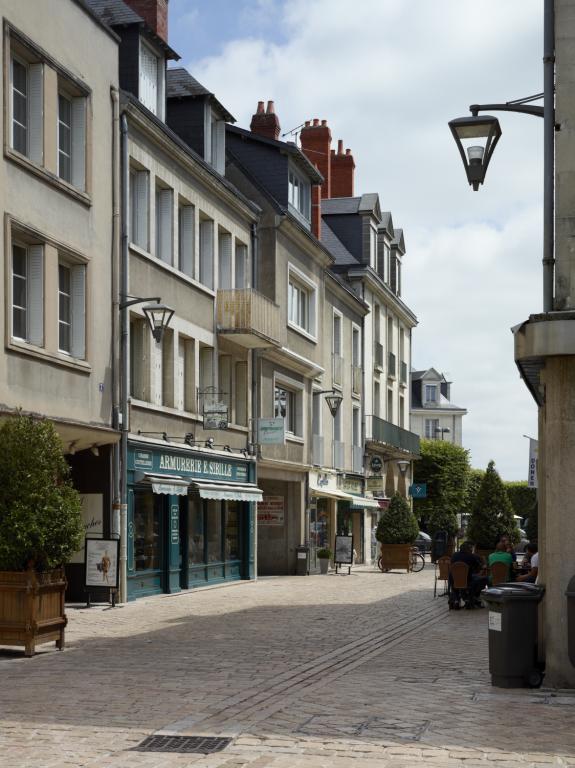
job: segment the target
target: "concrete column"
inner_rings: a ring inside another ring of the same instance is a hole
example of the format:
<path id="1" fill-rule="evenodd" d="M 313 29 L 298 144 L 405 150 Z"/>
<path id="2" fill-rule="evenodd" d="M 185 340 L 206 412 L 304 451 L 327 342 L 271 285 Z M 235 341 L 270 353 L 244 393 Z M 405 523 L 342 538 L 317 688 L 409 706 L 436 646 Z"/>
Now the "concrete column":
<path id="1" fill-rule="evenodd" d="M 564 593 L 570 579 L 575 573 L 575 515 L 573 511 L 575 495 L 575 387 L 575 357 L 570 356 L 548 358 L 542 378 L 545 384 L 546 402 L 541 414 L 540 424 L 539 467 L 543 469 L 539 476 L 540 516 L 539 520 L 541 559 L 540 581 L 545 585 L 544 614 L 546 666 L 546 684 L 561 687 L 575 687 L 575 668 L 570 664 L 567 648 L 567 601 Z"/>

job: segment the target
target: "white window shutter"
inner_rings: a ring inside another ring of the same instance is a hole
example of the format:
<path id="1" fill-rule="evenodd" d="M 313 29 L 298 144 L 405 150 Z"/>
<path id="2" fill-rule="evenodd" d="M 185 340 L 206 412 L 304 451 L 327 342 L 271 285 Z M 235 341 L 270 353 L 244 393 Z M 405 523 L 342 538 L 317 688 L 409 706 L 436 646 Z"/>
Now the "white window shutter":
<path id="1" fill-rule="evenodd" d="M 178 349 L 176 365 L 176 376 L 175 399 L 175 407 L 179 410 L 184 410 L 185 396 L 185 358 L 186 354 L 185 341 L 182 337 L 178 337 Z"/>
<path id="2" fill-rule="evenodd" d="M 33 245 L 28 247 L 28 338 L 30 343 L 39 346 L 43 346 L 44 342 L 44 250 L 42 245 Z"/>
<path id="3" fill-rule="evenodd" d="M 77 97 L 72 100 L 72 144 L 71 148 L 72 160 L 72 184 L 79 189 L 85 191 L 86 124 L 86 114 L 87 102 L 85 97 Z"/>
<path id="4" fill-rule="evenodd" d="M 148 250 L 148 222 L 149 200 L 149 188 L 148 173 L 144 171 L 137 171 L 134 178 L 135 186 L 134 202 L 136 209 L 133 219 L 135 224 L 134 243 L 145 250 Z"/>
<path id="5" fill-rule="evenodd" d="M 85 265 L 74 265 L 71 270 L 71 353 L 73 357 L 80 359 L 84 359 L 86 355 L 86 345 L 85 341 L 86 327 L 86 288 L 85 283 L 86 273 L 86 269 Z"/>
<path id="6" fill-rule="evenodd" d="M 228 233 L 220 232 L 218 240 L 219 248 L 219 279 L 218 288 L 223 289 L 231 289 L 232 285 L 232 236 Z"/>
<path id="7" fill-rule="evenodd" d="M 247 246 L 240 244 L 236 245 L 235 262 L 235 289 L 242 289 L 246 287 L 246 275 L 247 253 Z"/>
<path id="8" fill-rule="evenodd" d="M 43 159 L 43 117 L 44 113 L 43 102 L 43 65 L 40 63 L 29 65 L 29 156 L 31 160 L 42 165 Z"/>
<path id="9" fill-rule="evenodd" d="M 212 131 L 211 127 L 212 117 L 212 112 L 209 104 L 205 102 L 204 113 L 204 160 L 210 164 L 212 161 Z"/>
<path id="10" fill-rule="evenodd" d="M 216 123 L 216 139 L 215 156 L 213 159 L 212 164 L 220 175 L 225 175 L 225 120 L 218 120 Z M 213 147 L 212 151 L 214 151 Z"/>
<path id="11" fill-rule="evenodd" d="M 156 220 L 158 228 L 157 237 L 158 252 L 156 255 L 163 261 L 169 264 L 173 264 L 173 228 L 172 224 L 173 220 L 172 189 L 160 189 L 157 194 L 156 201 L 158 208 Z"/>
<path id="12" fill-rule="evenodd" d="M 194 275 L 194 207 L 189 205 L 181 206 L 179 221 L 180 229 L 179 233 L 180 243 L 180 270 L 192 278 Z"/>
<path id="13" fill-rule="evenodd" d="M 213 288 L 213 236 L 213 221 L 210 220 L 206 221 L 202 221 L 200 225 L 201 242 L 200 265 L 200 281 L 209 288 Z"/>

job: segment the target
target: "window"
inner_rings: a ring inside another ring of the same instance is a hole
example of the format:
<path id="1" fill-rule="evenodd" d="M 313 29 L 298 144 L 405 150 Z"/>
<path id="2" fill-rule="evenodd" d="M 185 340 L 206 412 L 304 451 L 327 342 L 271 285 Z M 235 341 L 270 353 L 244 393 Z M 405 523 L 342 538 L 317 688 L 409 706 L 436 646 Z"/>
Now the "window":
<path id="1" fill-rule="evenodd" d="M 425 385 L 425 403 L 437 403 L 437 389 L 436 385 Z"/>
<path id="2" fill-rule="evenodd" d="M 388 388 L 387 393 L 387 420 L 392 423 L 394 422 L 394 417 L 393 394 L 393 390 Z"/>
<path id="3" fill-rule="evenodd" d="M 72 97 L 60 92 L 58 98 L 58 176 L 82 190 L 85 188 L 86 122 L 86 97 Z"/>
<path id="4" fill-rule="evenodd" d="M 139 98 L 140 102 L 155 115 L 162 119 L 164 118 L 164 110 L 163 106 L 164 94 L 164 63 L 163 59 L 156 55 L 152 49 L 145 43 L 141 39 L 140 44 Z"/>
<path id="5" fill-rule="evenodd" d="M 44 340 L 43 318 L 44 312 L 44 302 L 43 297 L 44 287 L 44 254 L 42 245 L 27 245 L 14 243 L 12 247 L 12 337 L 37 346 L 43 346 Z"/>
<path id="6" fill-rule="evenodd" d="M 190 277 L 194 277 L 194 269 L 195 241 L 194 234 L 195 226 L 194 207 L 190 204 L 180 203 L 178 213 L 179 247 L 179 269 Z"/>
<path id="7" fill-rule="evenodd" d="M 376 380 L 374 380 L 374 384 L 373 399 L 374 397 L 373 411 L 374 415 L 379 417 L 381 412 L 381 394 L 380 383 Z"/>
<path id="8" fill-rule="evenodd" d="M 132 243 L 141 248 L 147 251 L 149 250 L 149 175 L 147 171 L 131 169 L 130 174 L 130 238 Z"/>
<path id="9" fill-rule="evenodd" d="M 174 334 L 173 329 L 165 328 L 162 336 L 161 351 L 162 379 L 161 383 L 162 391 L 162 405 L 169 407 L 174 407 L 175 402 L 174 397 Z"/>
<path id="10" fill-rule="evenodd" d="M 376 228 L 370 225 L 370 241 L 369 245 L 370 249 L 369 258 L 369 264 L 375 271 L 377 268 L 377 262 L 378 240 L 377 232 Z"/>
<path id="11" fill-rule="evenodd" d="M 156 228 L 156 256 L 167 264 L 173 264 L 173 191 L 168 188 L 156 187 L 156 214 L 155 218 Z"/>
<path id="12" fill-rule="evenodd" d="M 64 262 L 59 262 L 58 270 L 58 350 L 81 360 L 85 355 L 85 265 L 79 264 L 72 265 Z"/>
<path id="13" fill-rule="evenodd" d="M 334 311 L 333 318 L 332 358 L 332 381 L 334 386 L 342 386 L 343 380 L 342 336 L 342 316 L 338 313 Z"/>
<path id="14" fill-rule="evenodd" d="M 213 265 L 214 243 L 214 221 L 205 218 L 200 221 L 199 236 L 200 264 L 200 272 L 199 276 L 200 282 L 209 288 L 213 288 Z"/>
<path id="15" fill-rule="evenodd" d="M 404 429 L 405 426 L 405 406 L 404 397 L 400 395 L 399 400 L 399 426 Z"/>
<path id="16" fill-rule="evenodd" d="M 316 302 L 316 290 L 314 285 L 308 281 L 304 274 L 292 267 L 289 268 L 288 289 L 288 323 L 293 326 L 315 337 L 316 327 L 316 314 L 315 310 Z"/>
<path id="17" fill-rule="evenodd" d="M 220 392 L 217 399 L 226 404 L 228 411 L 228 420 L 232 421 L 231 405 L 232 399 L 232 357 L 229 355 L 220 355 L 218 362 L 218 388 Z"/>
<path id="18" fill-rule="evenodd" d="M 246 273 L 247 265 L 247 246 L 241 243 L 236 243 L 235 256 L 235 289 L 243 289 L 247 287 L 247 277 Z"/>
<path id="19" fill-rule="evenodd" d="M 139 317 L 132 316 L 130 319 L 130 332 L 129 336 L 130 354 L 130 394 L 133 398 L 144 401 L 150 401 L 150 381 L 149 328 L 147 322 Z"/>
<path id="20" fill-rule="evenodd" d="M 225 173 L 225 121 L 221 119 L 213 112 L 209 104 L 206 102 L 204 117 L 204 159 L 208 162 L 222 175 Z"/>
<path id="21" fill-rule="evenodd" d="M 232 237 L 230 233 L 220 230 L 218 234 L 218 288 L 223 289 L 232 289 Z"/>
<path id="22" fill-rule="evenodd" d="M 311 215 L 310 183 L 298 174 L 291 168 L 288 175 L 288 202 L 291 210 L 303 218 L 309 223 Z"/>
<path id="23" fill-rule="evenodd" d="M 385 281 L 387 279 L 389 268 L 389 256 L 390 250 L 389 246 L 385 240 L 383 234 L 380 234 L 378 241 L 377 262 L 377 272 L 381 279 Z"/>
<path id="24" fill-rule="evenodd" d="M 178 397 L 176 405 L 181 410 L 192 412 L 196 412 L 196 404 L 194 399 L 195 391 L 195 357 L 194 340 L 180 335 L 178 345 L 178 356 L 179 360 L 178 375 Z"/>
<path id="25" fill-rule="evenodd" d="M 298 434 L 297 404 L 297 396 L 295 392 L 281 386 L 276 386 L 274 396 L 274 415 L 276 418 L 283 417 L 285 420 L 285 433 Z"/>
<path id="26" fill-rule="evenodd" d="M 352 365 L 356 367 L 361 367 L 361 341 L 360 330 L 354 326 L 352 329 Z"/>
<path id="27" fill-rule="evenodd" d="M 213 348 L 201 344 L 199 352 L 199 380 L 198 407 L 199 413 L 202 414 L 204 409 L 204 401 L 208 402 L 214 397 L 210 389 L 213 385 L 214 381 L 214 375 L 213 364 L 214 352 Z"/>
<path id="28" fill-rule="evenodd" d="M 43 65 L 39 63 L 29 63 L 19 58 L 12 56 L 11 61 L 11 145 L 13 149 L 37 163 L 43 163 Z"/>
<path id="29" fill-rule="evenodd" d="M 390 262 L 390 286 L 392 290 L 396 295 L 401 296 L 401 263 L 400 259 L 396 256 L 392 256 Z"/>
<path id="30" fill-rule="evenodd" d="M 333 353 L 336 355 L 341 356 L 342 348 L 342 317 L 339 313 L 334 313 L 333 320 Z"/>
<path id="31" fill-rule="evenodd" d="M 358 407 L 354 407 L 352 413 L 352 431 L 353 447 L 361 447 L 361 423 L 360 410 Z"/>
<path id="32" fill-rule="evenodd" d="M 425 439 L 436 439 L 439 429 L 439 419 L 425 419 Z"/>
<path id="33" fill-rule="evenodd" d="M 248 366 L 246 361 L 236 362 L 235 369 L 235 423 L 242 426 L 247 426 L 248 422 Z"/>

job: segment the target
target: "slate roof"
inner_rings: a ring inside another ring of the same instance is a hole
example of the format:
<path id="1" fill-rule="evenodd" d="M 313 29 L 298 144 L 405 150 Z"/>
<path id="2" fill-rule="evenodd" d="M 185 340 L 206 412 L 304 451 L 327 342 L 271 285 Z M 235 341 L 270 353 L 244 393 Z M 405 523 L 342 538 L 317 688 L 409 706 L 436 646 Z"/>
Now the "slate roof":
<path id="1" fill-rule="evenodd" d="M 322 199 L 321 204 L 322 210 L 322 214 L 333 215 L 350 214 L 354 214 L 358 213 L 361 198 L 357 197 L 352 197 L 348 198 L 336 198 Z"/>
<path id="2" fill-rule="evenodd" d="M 322 220 L 321 228 L 321 241 L 334 258 L 336 265 L 356 265 L 359 263 L 336 235 L 326 222 L 325 220 Z"/>
<path id="3" fill-rule="evenodd" d="M 217 99 L 213 93 L 200 83 L 183 67 L 176 67 L 174 68 L 169 68 L 166 73 L 166 89 L 168 98 L 189 98 L 206 97 L 222 112 L 224 119 L 228 122 L 236 122 L 235 118 L 228 111 Z"/>
<path id="4" fill-rule="evenodd" d="M 394 231 L 395 235 L 393 239 L 391 244 L 393 248 L 397 248 L 400 252 L 402 256 L 405 254 L 405 242 L 402 228 L 395 228 Z"/>

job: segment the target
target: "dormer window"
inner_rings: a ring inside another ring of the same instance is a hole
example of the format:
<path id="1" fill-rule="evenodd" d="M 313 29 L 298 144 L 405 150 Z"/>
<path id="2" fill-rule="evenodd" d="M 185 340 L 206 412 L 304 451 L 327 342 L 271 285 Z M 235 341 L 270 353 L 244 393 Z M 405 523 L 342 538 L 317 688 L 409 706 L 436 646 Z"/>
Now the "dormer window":
<path id="1" fill-rule="evenodd" d="M 140 45 L 139 90 L 139 101 L 154 114 L 163 120 L 164 118 L 164 86 L 165 70 L 163 58 L 157 55 L 151 47 L 141 40 Z"/>
<path id="2" fill-rule="evenodd" d="M 225 171 L 225 121 L 219 118 L 208 103 L 206 103 L 205 110 L 204 151 L 204 159 L 212 165 L 220 174 L 224 175 Z"/>
<path id="3" fill-rule="evenodd" d="M 437 404 L 437 385 L 425 385 L 425 402 L 428 404 Z"/>
<path id="4" fill-rule="evenodd" d="M 295 214 L 299 218 L 303 218 L 308 225 L 311 218 L 310 182 L 291 168 L 290 167 L 288 178 L 288 200 L 290 211 Z"/>

